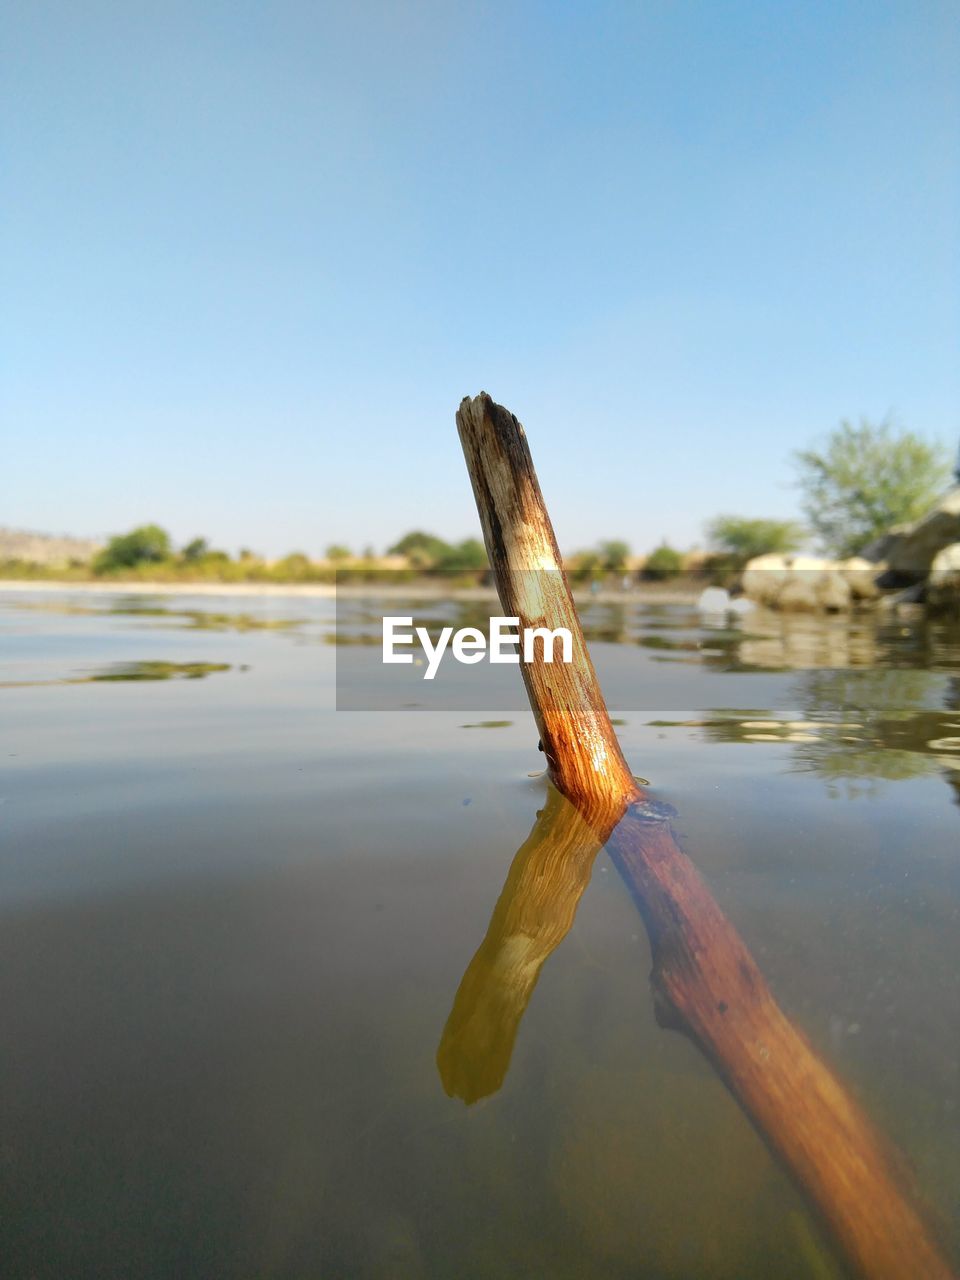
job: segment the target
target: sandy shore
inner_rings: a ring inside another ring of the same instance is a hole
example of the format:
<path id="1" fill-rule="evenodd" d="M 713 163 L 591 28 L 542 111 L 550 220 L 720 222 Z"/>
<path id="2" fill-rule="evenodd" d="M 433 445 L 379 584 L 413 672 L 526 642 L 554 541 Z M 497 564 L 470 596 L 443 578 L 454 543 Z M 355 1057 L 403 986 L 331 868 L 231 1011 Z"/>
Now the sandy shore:
<path id="1" fill-rule="evenodd" d="M 0 580 L 0 593 L 90 594 L 107 595 L 308 598 L 335 599 L 338 594 L 345 598 L 445 599 L 491 601 L 497 598 L 494 588 L 477 587 L 448 589 L 434 583 L 409 583 L 392 585 L 379 583 L 342 585 L 316 584 L 146 582 L 101 582 Z M 684 584 L 646 584 L 626 589 L 604 589 L 592 595 L 588 588 L 574 591 L 579 602 L 609 603 L 640 602 L 652 604 L 689 604 L 696 600 L 703 588 L 703 583 Z"/>
<path id="2" fill-rule="evenodd" d="M 305 597 L 336 598 L 336 587 L 326 584 L 221 583 L 155 582 L 90 582 L 39 580 L 0 580 L 0 593 L 64 593 L 140 595 L 261 597 Z"/>

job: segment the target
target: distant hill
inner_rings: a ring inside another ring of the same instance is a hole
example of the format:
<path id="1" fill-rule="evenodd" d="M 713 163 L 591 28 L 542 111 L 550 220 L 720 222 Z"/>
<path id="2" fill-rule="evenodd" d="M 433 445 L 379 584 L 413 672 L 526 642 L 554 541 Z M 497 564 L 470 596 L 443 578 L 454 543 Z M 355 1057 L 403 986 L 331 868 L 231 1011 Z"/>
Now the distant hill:
<path id="1" fill-rule="evenodd" d="M 0 527 L 0 560 L 20 560 L 45 565 L 67 565 L 72 561 L 89 562 L 103 544 L 92 540 L 66 537 Z"/>

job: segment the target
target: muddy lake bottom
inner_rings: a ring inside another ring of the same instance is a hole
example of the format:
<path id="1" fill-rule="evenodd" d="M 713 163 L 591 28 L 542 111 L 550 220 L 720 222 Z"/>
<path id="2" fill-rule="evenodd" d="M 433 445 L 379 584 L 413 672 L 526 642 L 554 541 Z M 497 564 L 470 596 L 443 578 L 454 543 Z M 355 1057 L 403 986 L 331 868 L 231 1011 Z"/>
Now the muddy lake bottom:
<path id="1" fill-rule="evenodd" d="M 568 932 L 545 960 L 511 1019 L 450 1048 L 448 1026 L 462 980 L 485 936 L 516 856 L 548 799 L 543 760 L 515 669 L 490 702 L 472 704 L 467 672 L 444 669 L 444 699 L 428 708 L 418 691 L 356 711 L 355 661 L 376 649 L 379 614 L 407 612 L 432 624 L 472 625 L 482 602 L 352 600 L 347 608 L 325 599 L 19 591 L 0 595 L 0 881 L 4 1051 L 0 1056 L 0 1272 L 5 1277 L 309 1277 L 608 1280 L 842 1276 L 840 1264 L 805 1203 L 695 1046 L 654 1021 L 647 937 L 631 897 L 604 851 L 597 854 Z M 778 1000 L 894 1144 L 950 1258 L 960 1260 L 960 631 L 918 617 L 703 619 L 690 604 L 599 600 L 582 608 L 590 648 L 628 761 L 676 811 L 681 841 L 753 952 Z"/>

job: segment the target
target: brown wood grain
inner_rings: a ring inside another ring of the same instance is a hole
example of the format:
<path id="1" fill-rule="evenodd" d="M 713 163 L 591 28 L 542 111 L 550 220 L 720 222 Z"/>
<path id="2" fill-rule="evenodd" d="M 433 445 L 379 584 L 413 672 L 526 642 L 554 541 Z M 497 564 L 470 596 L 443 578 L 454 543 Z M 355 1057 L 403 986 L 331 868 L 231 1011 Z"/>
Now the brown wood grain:
<path id="1" fill-rule="evenodd" d="M 567 627 L 574 638 L 574 662 L 520 665 L 553 782 L 605 845 L 644 917 L 653 953 L 652 982 L 658 1021 L 688 1034 L 699 1045 L 824 1223 L 853 1271 L 872 1280 L 945 1280 L 954 1275 L 897 1172 L 892 1151 L 847 1090 L 778 1007 L 751 954 L 689 858 L 676 844 L 668 814 L 637 784 L 620 750 L 590 659 L 522 426 L 512 414 L 484 393 L 461 402 L 457 423 L 504 614 L 518 617 L 522 626 Z"/>

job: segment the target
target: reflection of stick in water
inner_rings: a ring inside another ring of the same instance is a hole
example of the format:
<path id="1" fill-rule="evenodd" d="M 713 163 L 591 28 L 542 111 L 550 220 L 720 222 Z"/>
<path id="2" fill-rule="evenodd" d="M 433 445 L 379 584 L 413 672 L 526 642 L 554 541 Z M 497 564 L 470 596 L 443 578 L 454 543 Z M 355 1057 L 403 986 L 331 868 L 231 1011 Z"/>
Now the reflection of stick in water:
<path id="1" fill-rule="evenodd" d="M 659 1021 L 685 1031 L 699 1045 L 830 1230 L 848 1261 L 863 1276 L 903 1280 L 944 1280 L 952 1274 L 897 1179 L 882 1140 L 858 1106 L 776 1004 L 751 954 L 672 835 L 669 810 L 639 788 L 623 758 L 595 677 L 523 431 L 513 415 L 483 394 L 460 405 L 457 422 L 504 614 L 519 618 L 520 627 L 567 627 L 573 638 L 573 664 L 536 662 L 520 666 L 554 785 L 576 808 L 598 843 L 605 843 L 645 919 L 653 954 L 652 980 Z M 504 1071 L 520 1013 L 550 946 L 531 949 L 531 970 L 498 982 L 489 998 L 481 988 L 491 958 L 513 965 L 502 941 L 522 934 L 512 924 L 507 884 L 487 939 L 465 977 L 444 1040 L 466 1045 L 473 1017 L 481 1039 L 488 1025 L 507 1026 L 506 1057 L 489 1071 L 491 1079 Z M 486 1079 L 464 1087 L 464 1070 L 450 1054 L 450 1075 L 440 1059 L 448 1089 L 486 1088 Z M 506 1008 L 511 983 L 519 997 L 503 1019 L 497 1005 Z M 577 893 L 561 918 L 571 917 Z"/>
<path id="2" fill-rule="evenodd" d="M 438 1050 L 437 1061 L 446 1092 L 470 1103 L 499 1090 L 509 1065 L 517 1029 L 545 961 L 570 930 L 580 897 L 587 886 L 600 841 L 572 804 L 550 787 L 546 804 L 529 836 L 516 855 L 484 939 L 464 975 Z"/>

